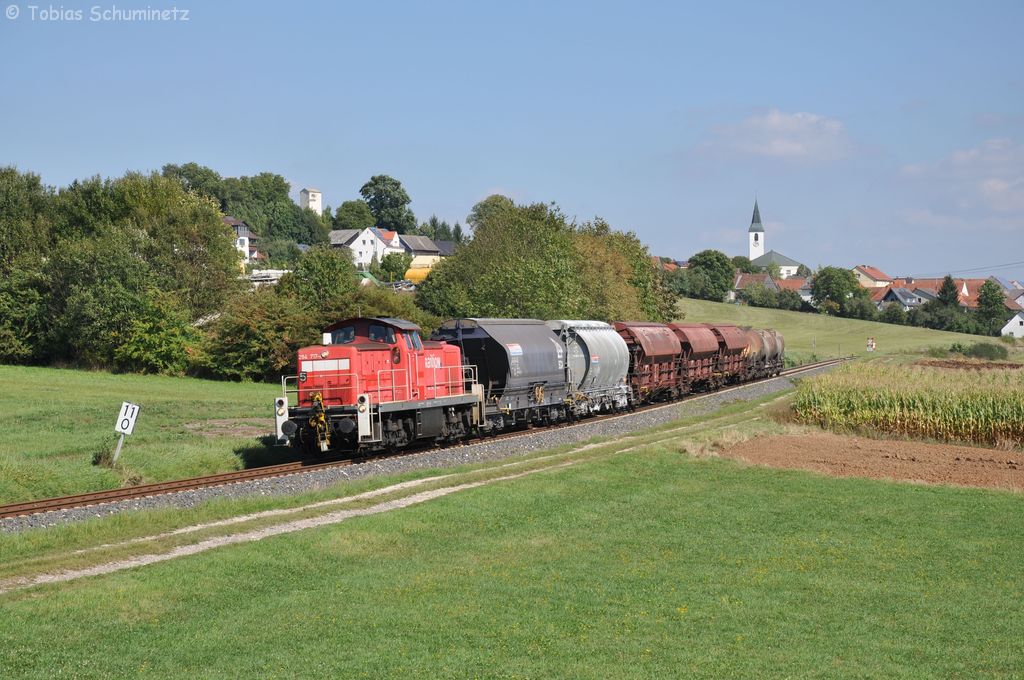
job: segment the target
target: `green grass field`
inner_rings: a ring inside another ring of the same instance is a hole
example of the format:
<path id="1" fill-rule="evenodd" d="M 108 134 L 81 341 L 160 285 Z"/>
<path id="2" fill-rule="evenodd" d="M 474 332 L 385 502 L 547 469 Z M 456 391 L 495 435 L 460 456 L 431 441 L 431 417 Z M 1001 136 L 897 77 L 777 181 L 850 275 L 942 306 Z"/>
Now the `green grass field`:
<path id="1" fill-rule="evenodd" d="M 4 677 L 402 677 L 901 677 L 1019 677 L 1024 648 L 1024 600 L 1019 575 L 1024 507 L 1018 494 L 823 477 L 807 473 L 745 467 L 727 460 L 689 458 L 670 442 L 447 496 L 413 507 L 124 572 L 0 596 L 0 674 Z"/>
<path id="2" fill-rule="evenodd" d="M 875 355 L 914 352 L 931 347 L 947 349 L 954 342 L 969 344 L 981 341 L 997 342 L 997 339 L 921 328 L 834 317 L 823 315 L 769 309 L 691 299 L 681 300 L 680 308 L 685 314 L 685 321 L 704 322 L 716 321 L 765 328 L 774 328 L 785 336 L 787 353 L 810 356 L 814 352 L 820 357 L 859 355 L 866 356 L 866 338 L 874 337 L 877 343 Z"/>
<path id="3" fill-rule="evenodd" d="M 252 433 L 240 437 L 230 424 L 222 429 L 190 429 L 185 426 L 213 419 L 262 419 L 248 424 L 251 429 L 262 423 L 265 433 L 273 430 L 271 402 L 279 390 L 272 385 L 228 383 L 202 380 L 27 367 L 0 366 L 0 407 L 5 425 L 0 447 L 0 503 L 117 487 L 126 479 L 157 481 L 239 468 L 245 455 L 260 455 L 257 441 Z M 134 433 L 126 442 L 117 471 L 90 463 L 97 451 L 112 452 L 115 443 L 114 424 L 122 401 L 131 401 L 143 406 Z M 206 436 L 199 431 L 219 432 L 218 436 Z"/>

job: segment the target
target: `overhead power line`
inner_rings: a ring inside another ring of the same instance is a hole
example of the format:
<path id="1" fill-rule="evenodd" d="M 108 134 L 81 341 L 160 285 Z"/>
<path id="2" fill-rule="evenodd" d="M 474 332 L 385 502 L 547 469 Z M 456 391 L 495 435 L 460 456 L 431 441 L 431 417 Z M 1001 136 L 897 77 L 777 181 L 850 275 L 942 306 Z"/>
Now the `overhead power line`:
<path id="1" fill-rule="evenodd" d="M 958 270 L 953 270 L 924 274 L 918 278 L 925 278 L 957 274 L 961 274 L 983 272 L 989 272 L 1013 267 L 1024 266 L 1024 261 L 1018 261 L 1004 264 L 984 266 Z"/>

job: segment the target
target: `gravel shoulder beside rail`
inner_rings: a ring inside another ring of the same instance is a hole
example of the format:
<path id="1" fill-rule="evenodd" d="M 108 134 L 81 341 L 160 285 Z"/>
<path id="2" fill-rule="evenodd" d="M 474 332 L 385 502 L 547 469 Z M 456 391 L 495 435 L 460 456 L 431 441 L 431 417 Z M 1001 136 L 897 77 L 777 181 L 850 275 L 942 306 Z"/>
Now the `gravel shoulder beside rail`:
<path id="1" fill-rule="evenodd" d="M 783 376 L 746 385 L 724 392 L 714 392 L 689 400 L 618 417 L 551 429 L 541 429 L 512 438 L 478 441 L 451 447 L 391 457 L 345 466 L 324 468 L 281 476 L 93 505 L 0 519 L 0 533 L 72 523 L 133 510 L 177 507 L 190 508 L 214 498 L 237 498 L 249 496 L 282 496 L 322 489 L 342 481 L 382 475 L 392 475 L 415 470 L 445 468 L 468 464 L 495 461 L 588 440 L 594 437 L 639 432 L 684 418 L 711 414 L 726 404 L 740 400 L 753 400 L 783 391 L 793 386 L 791 378 Z M 809 377 L 832 369 L 835 365 L 816 368 L 800 373 L 799 378 Z"/>

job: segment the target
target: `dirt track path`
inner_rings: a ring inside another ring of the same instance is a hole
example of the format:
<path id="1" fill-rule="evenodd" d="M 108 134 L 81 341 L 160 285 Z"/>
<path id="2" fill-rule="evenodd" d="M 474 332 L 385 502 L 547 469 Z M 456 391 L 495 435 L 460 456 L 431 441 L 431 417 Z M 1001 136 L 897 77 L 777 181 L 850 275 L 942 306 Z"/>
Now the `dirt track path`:
<path id="1" fill-rule="evenodd" d="M 721 451 L 720 456 L 772 467 L 804 469 L 836 476 L 851 476 L 1020 491 L 1024 491 L 1024 452 L 905 441 L 880 440 L 822 433 L 818 434 L 776 436 L 756 438 Z"/>

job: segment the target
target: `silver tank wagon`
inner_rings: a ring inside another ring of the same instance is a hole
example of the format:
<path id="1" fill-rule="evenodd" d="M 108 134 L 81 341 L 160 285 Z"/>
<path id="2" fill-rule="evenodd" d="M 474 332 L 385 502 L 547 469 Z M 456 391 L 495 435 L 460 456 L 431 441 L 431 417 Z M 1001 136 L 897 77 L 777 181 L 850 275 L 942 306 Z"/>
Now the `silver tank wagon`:
<path id="1" fill-rule="evenodd" d="M 627 380 L 629 365 L 629 352 L 625 341 L 611 325 L 600 321 L 586 320 L 553 320 L 546 323 L 555 332 L 565 348 L 567 383 L 570 388 L 569 400 L 574 413 L 582 414 L 626 408 L 629 404 L 630 391 Z"/>

